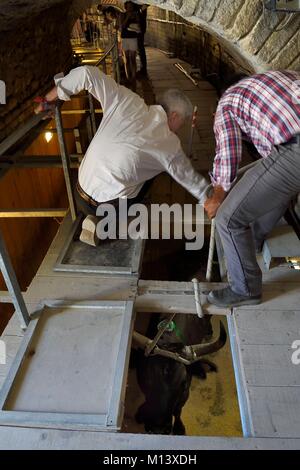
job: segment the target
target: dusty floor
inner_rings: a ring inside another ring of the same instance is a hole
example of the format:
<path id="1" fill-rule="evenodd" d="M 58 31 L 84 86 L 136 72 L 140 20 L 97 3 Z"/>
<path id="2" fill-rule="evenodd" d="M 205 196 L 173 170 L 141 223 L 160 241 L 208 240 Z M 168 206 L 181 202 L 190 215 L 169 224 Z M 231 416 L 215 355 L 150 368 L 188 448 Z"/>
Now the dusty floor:
<path id="1" fill-rule="evenodd" d="M 226 343 L 222 350 L 206 357 L 214 362 L 218 367 L 218 373 L 209 373 L 205 381 L 193 376 L 189 399 L 183 409 L 182 415 L 182 419 L 186 429 L 186 434 L 192 436 L 242 436 L 242 431 L 236 389 L 233 367 L 231 357 L 229 337 Z M 123 429 L 124 432 L 144 433 L 144 427 L 136 422 L 134 417 L 138 408 L 144 401 L 142 393 L 137 383 L 135 369 L 130 369 L 128 378 L 128 382 L 125 406 L 125 415 Z M 214 317 L 212 321 L 214 332 L 218 335 L 219 328 L 218 323 L 221 318 L 227 329 L 226 317 Z"/>

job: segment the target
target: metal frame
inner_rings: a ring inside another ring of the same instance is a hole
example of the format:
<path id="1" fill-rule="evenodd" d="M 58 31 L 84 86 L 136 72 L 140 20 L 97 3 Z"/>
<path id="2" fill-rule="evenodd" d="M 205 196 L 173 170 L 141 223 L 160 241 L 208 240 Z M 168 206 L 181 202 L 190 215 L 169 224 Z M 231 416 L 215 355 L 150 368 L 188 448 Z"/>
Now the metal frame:
<path id="1" fill-rule="evenodd" d="M 2 273 L 6 284 L 11 296 L 22 329 L 26 329 L 26 328 L 30 321 L 30 318 L 17 280 L 16 275 L 12 266 L 10 259 L 4 240 L 0 230 L 0 270 Z"/>
<path id="2" fill-rule="evenodd" d="M 241 366 L 240 358 L 238 349 L 236 341 L 236 330 L 233 316 L 228 316 L 227 319 L 228 329 L 230 341 L 231 350 L 237 391 L 239 407 L 243 433 L 244 438 L 254 437 L 253 426 L 249 401 L 247 394 L 246 388 L 243 382 L 243 370 Z"/>
<path id="3" fill-rule="evenodd" d="M 70 158 L 69 158 L 66 146 L 63 129 L 62 119 L 60 107 L 61 107 L 61 101 L 56 105 L 55 112 L 55 118 L 57 130 L 57 134 L 60 150 L 66 186 L 68 197 L 71 214 L 72 220 L 75 221 L 77 216 L 77 214 L 74 196 L 74 189 L 71 182 L 70 173 Z"/>
<path id="4" fill-rule="evenodd" d="M 126 380 L 130 354 L 131 341 L 131 337 L 133 329 L 134 317 L 133 301 L 104 301 L 72 302 L 52 300 L 44 303 L 35 313 L 35 317 L 32 319 L 0 392 L 0 424 L 31 427 L 38 427 L 42 426 L 48 428 L 54 427 L 60 429 L 93 430 L 104 431 L 111 430 L 116 431 L 120 428 L 124 410 L 124 401 L 126 389 Z M 118 351 L 114 372 L 112 372 L 112 376 L 114 376 L 111 394 L 107 414 L 64 413 L 11 411 L 4 409 L 13 387 L 16 383 L 21 369 L 24 357 L 29 349 L 34 337 L 35 332 L 39 321 L 44 313 L 44 309 L 65 307 L 72 308 L 109 309 L 120 310 L 124 312 Z"/>
<path id="5" fill-rule="evenodd" d="M 84 216 L 80 215 L 71 227 L 71 230 L 65 241 L 62 249 L 58 257 L 54 267 L 54 271 L 78 272 L 91 273 L 105 274 L 114 275 L 137 275 L 139 271 L 143 253 L 144 247 L 144 240 L 140 239 L 135 241 L 135 246 L 132 261 L 132 265 L 128 267 L 102 266 L 76 265 L 69 264 L 63 263 L 65 257 L 76 232 Z"/>

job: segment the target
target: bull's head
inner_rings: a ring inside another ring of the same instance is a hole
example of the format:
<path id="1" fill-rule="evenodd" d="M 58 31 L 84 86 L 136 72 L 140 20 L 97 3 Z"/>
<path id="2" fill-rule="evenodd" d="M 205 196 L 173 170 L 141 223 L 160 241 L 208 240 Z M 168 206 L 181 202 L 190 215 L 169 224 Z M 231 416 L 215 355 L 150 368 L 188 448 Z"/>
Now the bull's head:
<path id="1" fill-rule="evenodd" d="M 173 360 L 159 356 L 150 356 L 141 363 L 141 367 L 137 369 L 138 381 L 145 396 L 145 402 L 139 409 L 136 415 L 137 422 L 144 424 L 146 433 L 159 434 L 185 434 L 184 427 L 180 420 L 181 408 L 188 399 L 191 380 L 191 375 L 186 366 Z M 173 426 L 173 417 L 175 417 L 175 422 Z"/>
<path id="2" fill-rule="evenodd" d="M 137 332 L 133 331 L 133 340 L 137 346 L 146 351 L 148 355 L 158 355 L 172 359 L 185 365 L 190 365 L 195 362 L 200 360 L 203 355 L 210 354 L 217 351 L 223 347 L 226 341 L 227 337 L 226 331 L 222 322 L 220 322 L 220 330 L 219 337 L 211 342 L 198 344 L 186 345 L 182 342 L 179 350 L 178 346 L 170 348 L 171 344 L 168 345 L 164 343 L 162 348 L 159 345 L 159 339 L 155 345 L 152 340 Z"/>
<path id="3" fill-rule="evenodd" d="M 224 326 L 220 321 L 220 332 L 218 338 L 208 343 L 188 344 L 184 341 L 183 336 L 170 327 L 164 329 L 163 335 L 159 333 L 163 328 L 163 323 L 159 323 L 159 331 L 154 341 L 134 331 L 133 338 L 136 345 L 145 352 L 140 357 L 140 363 L 137 368 L 138 382 L 145 396 L 145 402 L 139 409 L 136 416 L 137 422 L 144 423 L 146 432 L 160 434 L 185 434 L 185 429 L 180 417 L 181 410 L 188 398 L 193 368 L 201 366 L 198 362 L 205 355 L 218 351 L 225 344 L 227 336 Z M 182 319 L 182 324 L 189 323 L 187 315 L 178 315 L 177 325 Z M 191 315 L 193 327 L 195 318 L 201 324 L 201 320 L 196 315 Z M 173 425 L 173 416 L 175 420 Z"/>

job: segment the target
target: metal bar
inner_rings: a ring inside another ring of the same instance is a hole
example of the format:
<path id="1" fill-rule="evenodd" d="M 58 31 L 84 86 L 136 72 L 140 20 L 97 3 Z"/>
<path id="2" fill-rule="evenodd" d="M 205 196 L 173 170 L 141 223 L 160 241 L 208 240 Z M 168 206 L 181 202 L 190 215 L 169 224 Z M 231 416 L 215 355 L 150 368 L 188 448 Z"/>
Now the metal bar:
<path id="1" fill-rule="evenodd" d="M 46 115 L 45 111 L 44 113 L 36 114 L 31 117 L 26 123 L 19 127 L 0 143 L 0 155 L 4 154 L 4 152 L 5 152 L 15 144 L 40 122 L 43 120 Z"/>
<path id="2" fill-rule="evenodd" d="M 91 94 L 89 94 L 89 108 L 91 121 L 93 136 L 96 134 L 97 127 L 96 124 L 95 112 L 94 107 L 93 98 Z"/>
<path id="3" fill-rule="evenodd" d="M 101 64 L 103 68 L 103 73 L 107 74 L 107 66 L 106 59 L 102 62 L 101 63 Z"/>
<path id="4" fill-rule="evenodd" d="M 113 67 L 114 77 L 117 83 L 120 83 L 120 66 L 119 62 L 118 45 L 117 34 L 115 37 L 115 46 L 113 50 L 112 51 L 112 63 Z"/>
<path id="5" fill-rule="evenodd" d="M 165 319 L 165 323 L 163 327 L 159 329 L 153 340 L 149 343 L 147 344 L 144 354 L 147 358 L 156 346 L 159 340 L 164 333 L 168 326 L 173 320 L 176 315 L 176 313 L 173 313 L 170 317 L 169 319 Z"/>
<path id="6" fill-rule="evenodd" d="M 64 174 L 67 191 L 69 202 L 72 220 L 75 221 L 77 216 L 74 198 L 74 194 L 71 181 L 70 174 L 70 162 L 69 157 L 67 153 L 66 143 L 65 142 L 63 130 L 62 119 L 60 109 L 60 105 L 58 104 L 55 109 L 55 116 L 57 132 L 58 139 L 61 155 Z"/>
<path id="7" fill-rule="evenodd" d="M 212 219 L 211 224 L 210 242 L 209 245 L 209 252 L 207 266 L 206 276 L 206 280 L 207 282 L 211 282 L 213 259 L 215 244 L 215 229 L 216 231 L 215 219 Z"/>
<path id="8" fill-rule="evenodd" d="M 115 59 L 114 48 L 111 52 L 112 68 L 112 72 L 114 80 L 117 81 L 116 78 L 116 64 Z"/>
<path id="9" fill-rule="evenodd" d="M 4 240 L 0 231 L 0 267 L 3 277 L 12 299 L 22 329 L 26 329 L 30 321 L 30 319 L 19 285 L 13 268 L 11 262 Z"/>
<path id="10" fill-rule="evenodd" d="M 203 318 L 204 316 L 203 310 L 202 309 L 200 293 L 199 287 L 199 283 L 197 279 L 193 277 L 192 281 L 194 289 L 195 301 L 196 307 L 196 311 L 199 318 Z"/>
<path id="11" fill-rule="evenodd" d="M 110 46 L 104 54 L 95 65 L 96 67 L 100 65 L 106 58 L 111 52 L 112 50 L 115 46 L 115 39 L 113 43 L 111 46 Z"/>
<path id="12" fill-rule="evenodd" d="M 5 209 L 7 210 L 0 209 L 0 218 L 13 218 L 48 217 L 65 217 L 68 211 L 68 209 L 27 209 L 17 210 Z"/>
<path id="13" fill-rule="evenodd" d="M 207 267 L 206 276 L 206 281 L 209 282 L 211 281 L 212 269 L 213 263 L 213 259 L 215 244 L 216 230 L 215 219 L 212 219 L 211 224 L 211 230 L 210 237 L 209 250 Z M 252 168 L 257 164 L 258 164 L 260 160 L 253 162 L 241 168 L 237 171 L 237 175 L 240 176 L 244 174 L 247 171 Z M 206 189 L 206 195 L 208 195 L 213 186 L 209 185 Z"/>
<path id="14" fill-rule="evenodd" d="M 188 157 L 191 157 L 192 153 L 192 148 L 194 132 L 196 126 L 197 112 L 197 106 L 195 106 L 193 111 L 192 118 L 190 136 L 189 140 L 188 153 Z"/>

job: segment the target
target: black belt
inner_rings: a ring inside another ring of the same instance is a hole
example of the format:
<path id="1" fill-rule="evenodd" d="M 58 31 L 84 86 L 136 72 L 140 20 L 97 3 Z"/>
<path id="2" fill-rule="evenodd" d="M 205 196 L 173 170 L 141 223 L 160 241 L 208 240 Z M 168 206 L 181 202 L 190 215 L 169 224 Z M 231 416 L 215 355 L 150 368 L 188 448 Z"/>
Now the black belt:
<path id="1" fill-rule="evenodd" d="M 81 187 L 79 183 L 79 181 L 77 181 L 76 188 L 80 196 L 92 207 L 96 208 L 102 203 L 95 200 L 84 191 Z M 116 207 L 118 207 L 119 200 L 117 197 L 117 199 L 106 201 L 104 202 L 107 204 L 111 204 L 115 206 Z"/>

